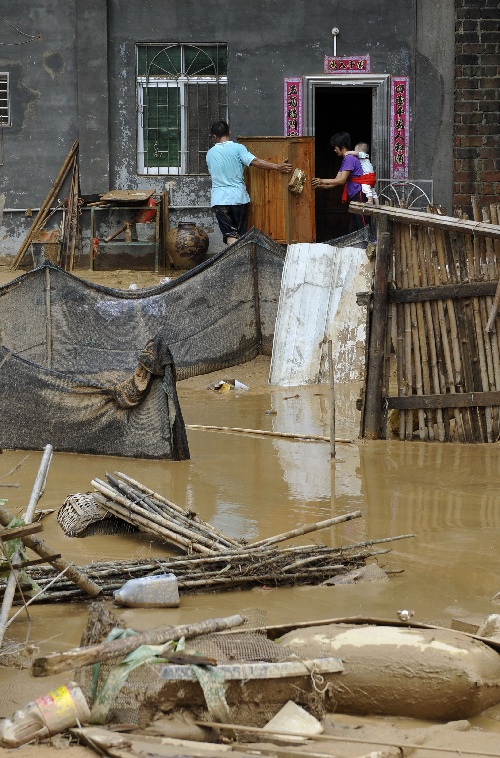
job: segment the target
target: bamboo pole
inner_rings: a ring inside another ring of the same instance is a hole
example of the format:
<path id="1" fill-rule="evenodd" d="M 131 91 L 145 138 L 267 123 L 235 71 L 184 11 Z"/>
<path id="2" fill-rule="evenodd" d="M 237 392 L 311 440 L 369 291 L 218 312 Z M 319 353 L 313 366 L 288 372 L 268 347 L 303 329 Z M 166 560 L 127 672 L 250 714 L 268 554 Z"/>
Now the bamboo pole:
<path id="1" fill-rule="evenodd" d="M 404 311 L 405 350 L 404 354 L 405 358 L 404 363 L 405 367 L 404 371 L 405 393 L 408 396 L 413 394 L 414 384 L 413 380 L 414 376 L 412 361 L 413 354 L 412 350 L 413 334 L 411 311 L 411 303 L 405 303 L 403 307 Z M 401 281 L 403 288 L 408 288 L 408 270 L 409 266 L 408 255 L 408 242 L 409 226 L 401 224 L 400 229 L 400 250 L 401 272 Z M 413 436 L 413 410 L 406 410 L 406 429 L 405 440 L 411 440 Z"/>
<path id="2" fill-rule="evenodd" d="M 420 354 L 421 358 L 421 379 L 423 390 L 423 394 L 430 394 L 431 390 L 430 377 L 429 360 L 428 341 L 429 337 L 426 333 L 424 318 L 424 303 L 415 303 L 415 309 Z M 422 274 L 420 264 L 420 252 L 419 247 L 421 243 L 421 238 L 419 233 L 420 229 L 414 229 L 411 241 L 411 253 L 413 286 L 421 286 Z M 426 414 L 427 428 L 427 436 L 429 440 L 434 440 L 434 427 L 432 418 L 432 414 L 428 411 Z"/>
<path id="3" fill-rule="evenodd" d="M 186 424 L 186 429 L 209 431 L 221 431 L 233 433 L 241 433 L 283 438 L 295 439 L 307 441 L 321 441 L 330 442 L 330 436 L 306 434 L 290 433 L 278 432 L 245 428 L 217 426 L 201 425 Z M 335 442 L 342 444 L 352 444 L 354 440 L 343 438 L 336 438 Z"/>
<path id="4" fill-rule="evenodd" d="M 289 531 L 248 545 L 249 550 L 257 547 L 268 546 L 299 536 L 324 529 L 362 516 L 361 510 L 343 515 L 300 527 Z"/>
<path id="5" fill-rule="evenodd" d="M 484 344 L 485 336 L 482 332 L 477 333 L 476 328 L 473 297 L 466 297 L 455 302 L 455 306 L 460 343 L 460 350 L 462 357 L 463 373 L 465 388 L 461 391 L 474 391 L 483 389 L 487 391 L 488 387 L 484 385 Z M 449 267 L 454 262 L 459 264 L 456 280 L 461 281 L 467 280 L 468 272 L 468 264 L 466 250 L 462 239 L 449 232 L 445 237 L 445 249 Z M 491 408 L 478 406 L 470 408 L 469 412 L 474 436 L 480 442 L 492 441 Z"/>
<path id="6" fill-rule="evenodd" d="M 328 339 L 328 358 L 329 380 L 330 417 L 330 458 L 335 459 L 336 452 L 335 449 L 335 394 L 334 371 L 332 352 L 332 341 Z"/>
<path id="7" fill-rule="evenodd" d="M 233 544 L 235 547 L 240 548 L 241 544 L 236 540 L 229 537 L 222 532 L 216 529 L 212 524 L 204 521 L 194 513 L 190 512 L 141 483 L 121 472 L 114 472 L 116 476 L 120 477 L 124 481 L 158 501 L 170 507 L 175 511 L 181 514 L 189 517 L 189 519 L 201 525 L 209 531 L 220 538 L 224 539 Z"/>
<path id="8" fill-rule="evenodd" d="M 401 304 L 396 304 L 396 323 L 397 345 L 396 351 L 398 396 L 405 396 L 404 368 L 405 347 L 404 336 L 404 306 Z M 395 276 L 395 286 L 402 289 L 401 245 L 401 224 L 394 224 Z M 402 442 L 405 438 L 406 434 L 406 414 L 400 411 L 399 416 L 399 437 Z"/>
<path id="9" fill-rule="evenodd" d="M 207 544 L 211 547 L 216 543 L 225 548 L 232 548 L 241 544 L 235 540 L 229 539 L 225 535 L 211 527 L 211 525 L 196 517 L 178 506 L 174 509 L 163 497 L 161 502 L 152 495 L 149 496 L 138 488 L 117 478 L 106 472 L 106 476 L 111 485 L 122 492 L 134 502 L 138 505 L 147 509 L 151 508 L 163 519 L 167 513 L 168 519 L 172 518 L 178 521 L 191 531 L 201 535 L 208 540 Z"/>
<path id="10" fill-rule="evenodd" d="M 82 572 L 74 566 L 70 566 L 68 562 L 62 558 L 58 557 L 59 555 L 43 541 L 33 536 L 27 536 L 22 538 L 23 543 L 29 548 L 43 558 L 55 568 L 60 571 L 67 568 L 66 576 L 79 587 L 92 597 L 94 597 L 101 593 L 100 587 L 91 580 Z M 13 515 L 0 505 L 0 525 L 7 526 L 12 521 Z"/>
<path id="11" fill-rule="evenodd" d="M 67 176 L 73 160 L 78 150 L 78 140 L 75 140 L 55 180 L 53 185 L 36 216 L 10 268 L 12 270 L 18 267 L 31 242 L 34 232 L 43 225 L 44 220 L 48 214 L 51 205 Z"/>
<path id="12" fill-rule="evenodd" d="M 407 749 L 433 752 L 445 752 L 453 754 L 468 755 L 476 757 L 478 754 L 477 750 L 460 749 L 437 746 L 422 745 L 422 743 L 410 743 L 403 739 L 394 741 L 389 740 L 354 738 L 346 735 L 338 736 L 323 734 L 314 734 L 297 731 L 290 732 L 287 728 L 285 736 L 327 742 L 336 742 L 393 747 L 401 754 Z M 256 734 L 261 735 L 265 740 L 271 733 L 283 739 L 283 730 L 264 728 L 227 723 L 194 720 L 195 725 L 218 730 Z M 361 758 L 389 758 L 389 752 L 377 750 L 366 754 Z M 481 755 L 485 758 L 500 758 L 500 752 L 485 752 L 481 750 Z M 311 755 L 318 756 L 317 752 Z M 301 751 L 300 755 L 305 755 Z"/>
<path id="13" fill-rule="evenodd" d="M 415 303 L 410 303 L 411 341 L 412 339 L 415 386 L 416 395 L 423 395 L 423 374 L 421 348 L 420 332 L 417 314 L 417 308 Z M 410 225 L 404 228 L 404 237 L 403 242 L 406 249 L 406 260 L 405 277 L 408 287 L 416 286 L 416 282 L 413 274 L 416 262 L 416 247 L 415 232 Z M 424 411 L 421 407 L 418 411 L 419 438 L 424 441 L 427 437 L 427 428 L 425 422 L 425 415 Z"/>
<path id="14" fill-rule="evenodd" d="M 92 485 L 104 498 L 94 495 L 95 499 L 112 513 L 127 522 L 138 526 L 149 533 L 162 538 L 187 551 L 193 550 L 206 554 L 212 554 L 214 550 L 194 541 L 192 533 L 186 537 L 185 530 L 172 522 L 168 522 L 168 527 L 165 521 L 151 512 L 140 509 L 131 501 L 121 496 L 112 490 L 99 480 L 92 480 Z"/>
<path id="15" fill-rule="evenodd" d="M 226 617 L 208 619 L 198 623 L 176 626 L 166 626 L 140 633 L 135 636 L 89 646 L 76 648 L 60 653 L 55 653 L 35 659 L 32 668 L 32 675 L 38 677 L 52 675 L 98 662 L 102 662 L 116 658 L 121 658 L 143 645 L 156 645 L 185 638 L 191 638 L 205 634 L 210 634 L 239 626 L 245 622 L 246 618 L 240 614 Z"/>
<path id="16" fill-rule="evenodd" d="M 436 394 L 442 394 L 446 389 L 446 382 L 444 374 L 444 360 L 442 356 L 442 350 L 437 307 L 436 301 L 431 303 L 427 301 L 425 304 L 425 312 L 428 326 L 428 330 L 432 338 L 430 343 L 432 374 Z M 423 271 L 425 277 L 424 281 L 428 285 L 434 284 L 434 272 L 433 257 L 435 253 L 432 243 L 432 238 L 428 229 L 422 229 L 421 232 L 424 236 L 425 246 L 424 266 Z M 447 410 L 444 415 L 442 409 L 436 409 L 436 421 L 438 428 L 438 435 L 439 441 L 443 442 L 447 439 L 448 427 L 448 421 Z"/>
<path id="17" fill-rule="evenodd" d="M 451 394 L 456 394 L 456 378 L 461 381 L 460 367 L 461 369 L 456 323 L 452 300 L 446 300 L 453 354 L 458 363 L 454 368 L 449 343 L 447 321 L 443 301 L 437 300 L 437 307 L 438 323 L 441 334 L 441 345 L 447 377 L 447 383 Z M 443 284 L 447 282 L 446 265 L 441 244 L 435 230 L 431 230 L 430 235 L 436 254 L 432 259 L 435 284 Z M 467 417 L 462 417 L 458 408 L 453 408 L 457 430 L 457 434 L 466 440 L 470 440 L 471 436 L 470 424 L 464 422 L 468 421 Z"/>
<path id="18" fill-rule="evenodd" d="M 23 517 L 25 524 L 31 524 L 33 519 L 37 504 L 44 492 L 46 479 L 52 458 L 53 449 L 51 445 L 47 445 L 45 448 L 26 511 Z M 8 617 L 13 601 L 16 587 L 18 583 L 19 570 L 12 568 L 6 586 L 0 611 L 0 648 L 1 648 L 8 623 Z M 11 556 L 11 567 L 22 562 L 22 555 L 17 551 Z M 12 519 L 9 520 L 4 526 L 8 525 Z"/>

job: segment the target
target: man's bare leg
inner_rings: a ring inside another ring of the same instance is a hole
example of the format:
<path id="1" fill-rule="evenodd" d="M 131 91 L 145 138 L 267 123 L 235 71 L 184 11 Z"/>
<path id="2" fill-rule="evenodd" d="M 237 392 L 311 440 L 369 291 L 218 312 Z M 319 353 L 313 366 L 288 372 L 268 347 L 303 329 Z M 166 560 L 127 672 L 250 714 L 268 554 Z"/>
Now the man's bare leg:
<path id="1" fill-rule="evenodd" d="M 237 241 L 238 238 L 234 237 L 232 237 L 228 236 L 226 239 L 226 244 L 229 245 L 230 245 Z"/>

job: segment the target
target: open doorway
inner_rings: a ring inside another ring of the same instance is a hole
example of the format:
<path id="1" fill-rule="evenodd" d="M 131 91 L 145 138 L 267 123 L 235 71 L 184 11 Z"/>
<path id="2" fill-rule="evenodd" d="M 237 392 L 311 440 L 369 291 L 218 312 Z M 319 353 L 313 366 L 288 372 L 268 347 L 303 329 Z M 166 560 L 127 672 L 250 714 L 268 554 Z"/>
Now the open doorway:
<path id="1" fill-rule="evenodd" d="M 341 160 L 330 146 L 330 137 L 338 131 L 348 131 L 352 139 L 352 149 L 358 141 L 368 142 L 371 151 L 373 128 L 373 88 L 369 86 L 347 86 L 314 87 L 315 173 L 315 177 L 334 178 L 339 171 Z M 316 194 L 316 242 L 322 242 L 346 234 L 348 230 L 348 215 L 345 204 L 341 201 L 342 187 L 329 190 L 319 190 Z"/>

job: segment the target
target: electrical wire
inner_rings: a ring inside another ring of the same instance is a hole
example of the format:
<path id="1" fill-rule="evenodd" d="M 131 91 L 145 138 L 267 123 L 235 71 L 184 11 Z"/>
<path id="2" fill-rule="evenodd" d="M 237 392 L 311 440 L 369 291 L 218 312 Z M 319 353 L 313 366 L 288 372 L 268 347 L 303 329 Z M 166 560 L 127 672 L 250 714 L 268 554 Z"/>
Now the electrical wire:
<path id="1" fill-rule="evenodd" d="M 10 45 L 12 46 L 25 44 L 32 41 L 36 40 L 40 40 L 42 37 L 41 32 L 34 35 L 29 34 L 22 31 L 16 27 L 9 21 L 3 17 L 0 16 L 1 20 L 8 24 L 19 33 L 24 36 L 28 37 L 30 38 L 22 42 L 0 42 L 0 45 Z"/>

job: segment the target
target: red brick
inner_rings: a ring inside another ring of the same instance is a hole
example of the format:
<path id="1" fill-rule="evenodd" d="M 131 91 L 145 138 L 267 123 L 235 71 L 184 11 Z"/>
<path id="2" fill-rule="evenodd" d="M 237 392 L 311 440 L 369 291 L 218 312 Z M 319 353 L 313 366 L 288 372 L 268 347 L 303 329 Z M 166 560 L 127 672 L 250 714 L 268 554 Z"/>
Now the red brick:
<path id="1" fill-rule="evenodd" d="M 487 45 L 483 43 L 477 42 L 479 43 L 467 43 L 461 45 L 461 50 L 462 54 L 467 55 L 480 55 L 483 53 L 487 52 Z"/>
<path id="2" fill-rule="evenodd" d="M 470 195 L 468 196 L 469 195 L 454 194 L 453 201 L 455 205 L 465 206 L 467 207 L 470 205 L 471 201 Z"/>
<path id="3" fill-rule="evenodd" d="M 486 182 L 499 182 L 500 180 L 500 172 L 498 171 L 486 171 L 481 174 L 481 181 Z"/>
<path id="4" fill-rule="evenodd" d="M 485 78 L 481 80 L 480 81 L 480 86 L 484 89 L 492 89 L 496 90 L 498 87 L 500 83 L 498 79 L 499 78 Z"/>
<path id="5" fill-rule="evenodd" d="M 478 136 L 468 135 L 469 136 L 464 136 L 460 138 L 460 147 L 483 147 L 483 137 L 479 135 Z"/>
<path id="6" fill-rule="evenodd" d="M 477 125 L 482 125 L 483 117 L 480 112 L 473 112 L 471 113 L 461 114 L 461 124 L 467 125 L 471 128 Z"/>
<path id="7" fill-rule="evenodd" d="M 477 101 L 464 101 L 462 100 L 455 103 L 455 108 L 456 112 L 461 113 L 465 113 L 477 111 L 479 110 L 479 105 Z"/>

